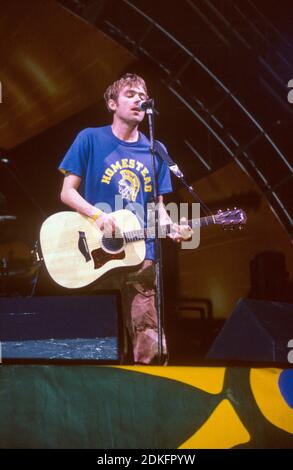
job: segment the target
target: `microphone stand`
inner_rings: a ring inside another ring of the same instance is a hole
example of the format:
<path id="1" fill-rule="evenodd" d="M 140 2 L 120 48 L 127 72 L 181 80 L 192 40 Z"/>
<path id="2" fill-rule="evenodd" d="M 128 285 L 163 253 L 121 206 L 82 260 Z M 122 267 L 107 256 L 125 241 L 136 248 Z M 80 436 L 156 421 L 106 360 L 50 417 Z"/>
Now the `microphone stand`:
<path id="1" fill-rule="evenodd" d="M 155 258 L 156 280 L 157 284 L 156 295 L 157 325 L 158 333 L 158 362 L 161 366 L 163 357 L 163 333 L 162 329 L 163 319 L 163 303 L 162 299 L 163 295 L 162 261 L 161 242 L 159 238 L 159 219 L 158 196 L 158 185 L 155 164 L 154 132 L 153 99 L 152 101 L 152 106 L 146 109 L 147 119 L 148 117 L 150 147 L 151 161 L 153 180 L 153 198 L 155 205 Z"/>
<path id="2" fill-rule="evenodd" d="M 159 221 L 158 198 L 158 187 L 155 166 L 155 155 L 157 154 L 168 166 L 171 172 L 180 180 L 183 185 L 189 192 L 195 201 L 199 202 L 204 212 L 208 215 L 212 214 L 210 209 L 188 183 L 185 179 L 183 174 L 177 165 L 158 142 L 154 140 L 154 118 L 153 116 L 154 100 L 148 100 L 147 105 L 146 112 L 148 120 L 149 130 L 150 149 L 153 179 L 153 197 L 155 204 L 155 259 L 157 286 L 156 301 L 158 337 L 158 362 L 161 366 L 163 355 L 163 334 L 162 327 L 164 315 L 163 310 L 164 305 L 162 300 L 163 296 L 162 258 L 161 243 L 159 237 L 160 230 Z"/>

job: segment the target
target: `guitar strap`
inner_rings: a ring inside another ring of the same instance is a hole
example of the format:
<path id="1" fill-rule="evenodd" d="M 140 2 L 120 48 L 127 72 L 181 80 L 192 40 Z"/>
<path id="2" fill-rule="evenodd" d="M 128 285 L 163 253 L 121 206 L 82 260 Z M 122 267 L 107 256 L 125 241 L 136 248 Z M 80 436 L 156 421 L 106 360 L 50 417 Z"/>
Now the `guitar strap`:
<path id="1" fill-rule="evenodd" d="M 172 173 L 181 180 L 183 184 L 188 190 L 195 200 L 197 200 L 206 214 L 212 214 L 212 212 L 207 205 L 203 202 L 199 196 L 187 182 L 186 182 L 183 174 L 177 165 L 172 159 L 165 149 L 163 145 L 158 141 L 154 139 L 154 149 L 156 154 L 164 161 L 165 161 L 169 168 Z"/>
<path id="2" fill-rule="evenodd" d="M 183 173 L 182 173 L 177 165 L 172 159 L 163 146 L 159 141 L 155 140 L 154 143 L 154 148 L 155 152 L 162 160 L 166 162 L 171 172 L 173 172 L 179 179 L 183 177 Z"/>

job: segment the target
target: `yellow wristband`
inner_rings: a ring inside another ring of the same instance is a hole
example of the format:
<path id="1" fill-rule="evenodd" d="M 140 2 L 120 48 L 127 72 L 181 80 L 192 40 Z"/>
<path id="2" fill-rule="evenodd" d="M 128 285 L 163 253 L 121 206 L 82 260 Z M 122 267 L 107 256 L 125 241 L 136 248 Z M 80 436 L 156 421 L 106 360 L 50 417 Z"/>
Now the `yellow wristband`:
<path id="1" fill-rule="evenodd" d="M 99 210 L 95 214 L 90 218 L 95 221 L 103 214 L 103 211 Z"/>

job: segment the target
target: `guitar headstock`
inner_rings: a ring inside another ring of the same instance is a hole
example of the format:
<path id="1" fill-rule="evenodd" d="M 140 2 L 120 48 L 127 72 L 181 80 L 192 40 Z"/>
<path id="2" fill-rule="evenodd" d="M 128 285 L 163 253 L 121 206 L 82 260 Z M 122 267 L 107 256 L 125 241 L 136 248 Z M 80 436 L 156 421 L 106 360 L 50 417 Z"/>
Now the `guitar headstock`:
<path id="1" fill-rule="evenodd" d="M 216 215 L 214 215 L 215 220 L 216 224 L 217 224 L 221 225 L 224 229 L 228 228 L 233 229 L 235 227 L 241 230 L 246 223 L 247 219 L 246 213 L 241 209 L 235 207 L 233 210 L 228 209 L 225 211 L 219 210 Z"/>

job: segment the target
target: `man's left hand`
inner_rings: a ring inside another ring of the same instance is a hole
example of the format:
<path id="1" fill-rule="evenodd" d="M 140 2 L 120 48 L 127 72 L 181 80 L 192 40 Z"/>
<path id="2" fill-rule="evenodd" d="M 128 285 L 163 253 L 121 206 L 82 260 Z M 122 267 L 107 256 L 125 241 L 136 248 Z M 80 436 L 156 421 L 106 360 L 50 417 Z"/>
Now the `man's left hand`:
<path id="1" fill-rule="evenodd" d="M 171 226 L 171 231 L 168 235 L 171 239 L 177 243 L 188 240 L 192 237 L 193 231 L 191 227 L 189 227 L 187 219 L 183 216 L 180 220 L 180 225 L 173 223 Z"/>

